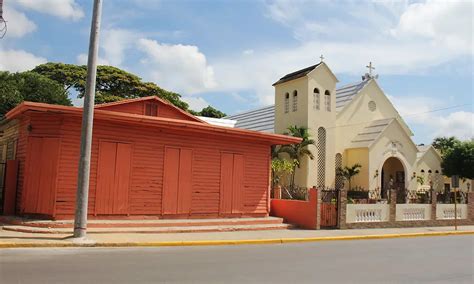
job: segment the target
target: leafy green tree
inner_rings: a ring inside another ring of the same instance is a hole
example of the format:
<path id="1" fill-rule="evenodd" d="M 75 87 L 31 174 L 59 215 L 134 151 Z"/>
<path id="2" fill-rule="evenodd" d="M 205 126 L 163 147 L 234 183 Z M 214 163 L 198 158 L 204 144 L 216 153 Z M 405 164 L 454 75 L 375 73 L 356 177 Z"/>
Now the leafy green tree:
<path id="1" fill-rule="evenodd" d="M 336 175 L 341 177 L 345 180 L 348 181 L 349 189 L 350 190 L 352 189 L 351 182 L 352 182 L 352 178 L 360 173 L 360 169 L 363 167 L 360 164 L 356 163 L 350 167 L 346 166 L 342 168 L 340 167 L 336 169 Z"/>
<path id="2" fill-rule="evenodd" d="M 462 179 L 474 179 L 474 140 L 466 141 L 459 142 L 454 144 L 454 146 L 448 149 L 443 156 L 443 159 L 441 165 L 443 172 L 443 174 L 449 177 L 453 175 L 458 175 Z"/>
<path id="3" fill-rule="evenodd" d="M 210 106 L 208 106 L 204 108 L 198 113 L 200 116 L 216 118 L 221 118 L 226 116 L 226 114 Z"/>
<path id="4" fill-rule="evenodd" d="M 295 126 L 297 125 L 288 127 L 289 135 L 296 137 L 302 138 L 301 142 L 296 144 L 286 145 L 281 146 L 278 151 L 280 153 L 286 153 L 293 162 L 293 169 L 291 173 L 290 183 L 290 187 L 292 190 L 295 186 L 295 176 L 296 168 L 300 168 L 301 159 L 305 157 L 312 159 L 314 159 L 314 155 L 307 147 L 311 145 L 315 145 L 315 141 L 311 139 L 308 128 Z"/>
<path id="5" fill-rule="evenodd" d="M 438 137 L 433 140 L 432 146 L 436 149 L 443 155 L 450 149 L 452 149 L 457 144 L 461 141 L 452 136 L 450 137 Z"/>
<path id="6" fill-rule="evenodd" d="M 294 169 L 294 167 L 293 163 L 285 159 L 277 158 L 273 158 L 271 163 L 272 177 L 272 188 L 283 183 L 282 179 L 288 175 L 289 174 L 291 174 Z"/>
<path id="7" fill-rule="evenodd" d="M 24 101 L 42 102 L 43 103 L 66 105 L 71 105 L 71 102 L 61 85 L 55 81 L 33 72 L 12 73 L 6 72 L 0 72 L 0 117 L 3 117 L 6 113 L 17 105 Z"/>
<path id="8" fill-rule="evenodd" d="M 166 100 L 184 110 L 188 110 L 188 104 L 181 100 L 181 96 L 176 93 L 164 90 L 152 82 L 143 82 L 140 77 L 115 67 L 111 66 L 98 66 L 97 70 L 95 103 L 99 104 L 101 103 L 117 101 L 122 99 L 126 99 L 150 96 L 157 96 Z M 46 76 L 51 79 L 56 81 L 62 85 L 65 92 L 69 92 L 73 89 L 78 92 L 78 97 L 82 98 L 85 94 L 87 67 L 84 65 L 79 66 L 74 64 L 54 63 L 48 63 L 39 65 L 31 71 Z"/>

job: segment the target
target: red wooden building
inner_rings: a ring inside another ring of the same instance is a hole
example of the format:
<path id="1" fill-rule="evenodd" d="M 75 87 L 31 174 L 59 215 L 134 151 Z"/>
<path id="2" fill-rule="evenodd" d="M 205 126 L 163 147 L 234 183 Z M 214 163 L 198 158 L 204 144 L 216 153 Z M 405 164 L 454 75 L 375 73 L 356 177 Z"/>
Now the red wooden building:
<path id="1" fill-rule="evenodd" d="M 89 198 L 89 213 L 91 217 L 103 218 L 115 216 L 126 217 L 154 216 L 158 218 L 189 218 L 259 216 L 269 216 L 270 160 L 270 145 L 300 142 L 298 138 L 211 125 L 156 97 L 146 97 L 95 106 Z M 74 213 L 80 141 L 82 108 L 28 102 L 24 102 L 6 114 L 9 127 L 16 127 L 15 142 L 15 159 L 19 162 L 17 187 L 14 199 L 5 200 L 7 208 L 15 206 L 15 214 L 42 216 L 54 219 L 71 219 Z"/>

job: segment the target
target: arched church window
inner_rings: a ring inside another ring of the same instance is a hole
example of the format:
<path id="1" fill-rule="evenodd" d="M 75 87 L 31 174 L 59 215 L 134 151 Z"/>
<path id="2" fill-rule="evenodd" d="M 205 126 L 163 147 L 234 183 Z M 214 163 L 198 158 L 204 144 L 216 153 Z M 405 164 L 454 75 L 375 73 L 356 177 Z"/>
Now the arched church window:
<path id="1" fill-rule="evenodd" d="M 343 183 L 344 181 L 342 176 L 337 175 L 337 172 L 339 168 L 342 168 L 342 154 L 338 153 L 335 156 L 335 174 L 336 172 L 335 181 L 335 185 L 336 189 L 340 189 L 343 187 Z"/>
<path id="2" fill-rule="evenodd" d="M 293 106 L 292 111 L 295 112 L 297 111 L 297 106 L 298 102 L 297 97 L 298 99 L 297 95 L 297 91 L 295 90 L 293 93 Z"/>
<path id="3" fill-rule="evenodd" d="M 325 128 L 321 127 L 318 129 L 317 140 L 317 186 L 321 188 L 325 188 L 325 181 L 326 153 L 326 132 Z"/>
<path id="4" fill-rule="evenodd" d="M 290 97 L 289 93 L 286 93 L 285 96 L 285 105 L 284 109 L 285 113 L 288 113 L 289 111 L 289 98 L 290 100 L 289 96 Z"/>
<path id="5" fill-rule="evenodd" d="M 320 108 L 320 92 L 318 88 L 314 88 L 313 93 L 313 109 L 315 110 L 319 110 Z"/>
<path id="6" fill-rule="evenodd" d="M 325 103 L 326 111 L 330 112 L 331 110 L 331 96 L 329 91 L 327 89 L 325 92 Z"/>

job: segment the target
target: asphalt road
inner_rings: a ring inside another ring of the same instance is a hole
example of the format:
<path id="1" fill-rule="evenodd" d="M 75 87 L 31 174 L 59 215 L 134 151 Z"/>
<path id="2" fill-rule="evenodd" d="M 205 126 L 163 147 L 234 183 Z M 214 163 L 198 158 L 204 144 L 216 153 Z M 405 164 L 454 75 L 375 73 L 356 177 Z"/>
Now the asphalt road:
<path id="1" fill-rule="evenodd" d="M 0 251 L 0 283 L 209 283 L 403 283 L 435 282 L 440 283 L 474 283 L 473 273 L 474 243 L 474 236 L 451 236 L 396 239 L 345 241 L 336 241 L 309 243 L 265 245 L 139 248 L 4 249 Z"/>

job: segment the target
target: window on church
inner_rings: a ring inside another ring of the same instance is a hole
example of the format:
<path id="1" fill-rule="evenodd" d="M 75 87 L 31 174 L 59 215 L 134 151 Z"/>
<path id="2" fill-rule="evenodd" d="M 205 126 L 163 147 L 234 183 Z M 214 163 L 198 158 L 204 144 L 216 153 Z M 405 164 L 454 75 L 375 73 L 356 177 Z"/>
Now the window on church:
<path id="1" fill-rule="evenodd" d="M 297 93 L 296 89 L 293 93 L 293 102 L 292 111 L 295 112 L 297 111 L 297 103 L 298 105 L 297 97 Z"/>
<path id="2" fill-rule="evenodd" d="M 286 93 L 285 96 L 285 113 L 288 113 L 289 111 L 289 95 L 290 97 L 289 93 Z"/>
<path id="3" fill-rule="evenodd" d="M 325 103 L 326 111 L 330 112 L 331 110 L 331 98 L 330 93 L 327 89 L 325 92 Z"/>
<path id="4" fill-rule="evenodd" d="M 317 138 L 317 185 L 320 189 L 325 187 L 325 174 L 326 164 L 325 166 L 326 158 L 326 132 L 325 128 L 321 127 L 318 129 Z"/>
<path id="5" fill-rule="evenodd" d="M 145 104 L 145 115 L 150 116 L 157 116 L 157 113 L 158 105 L 154 103 L 149 103 Z"/>
<path id="6" fill-rule="evenodd" d="M 319 110 L 320 108 L 320 92 L 318 88 L 314 88 L 313 93 L 313 109 L 315 110 Z"/>

